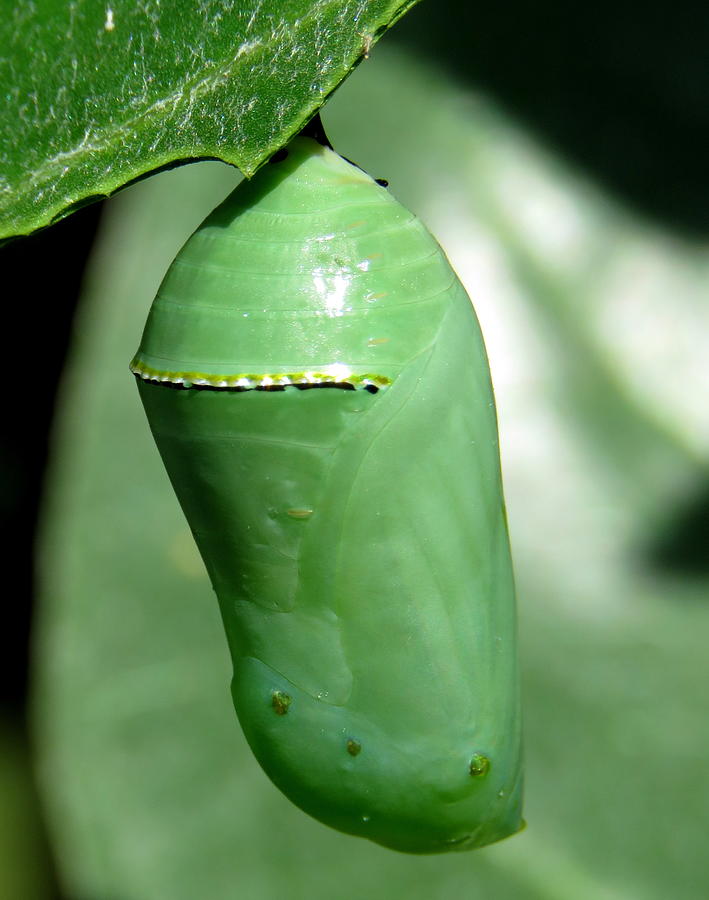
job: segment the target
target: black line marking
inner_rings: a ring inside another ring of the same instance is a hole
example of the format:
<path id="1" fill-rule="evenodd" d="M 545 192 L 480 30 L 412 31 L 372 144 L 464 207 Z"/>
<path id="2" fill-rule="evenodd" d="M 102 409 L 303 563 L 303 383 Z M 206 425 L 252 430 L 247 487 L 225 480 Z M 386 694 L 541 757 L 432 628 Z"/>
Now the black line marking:
<path id="1" fill-rule="evenodd" d="M 353 391 L 357 389 L 352 383 L 344 382 L 296 383 L 285 385 L 280 384 L 247 386 L 222 386 L 206 384 L 188 384 L 143 377 L 138 374 L 134 373 L 135 378 L 140 382 L 145 382 L 175 390 L 183 390 L 206 391 L 240 393 L 252 391 L 273 392 L 282 392 L 290 388 L 294 388 L 301 391 L 315 389 L 335 389 Z M 362 389 L 372 394 L 378 393 L 380 388 L 373 384 L 364 385 Z"/>

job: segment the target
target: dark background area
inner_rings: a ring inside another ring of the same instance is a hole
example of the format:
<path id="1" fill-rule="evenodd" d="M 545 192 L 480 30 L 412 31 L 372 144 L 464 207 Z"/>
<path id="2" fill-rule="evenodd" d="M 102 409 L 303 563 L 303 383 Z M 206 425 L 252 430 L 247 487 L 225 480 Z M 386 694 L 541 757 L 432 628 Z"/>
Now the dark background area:
<path id="1" fill-rule="evenodd" d="M 396 26 L 396 38 L 447 67 L 457 78 L 491 94 L 535 134 L 630 205 L 682 231 L 700 236 L 709 230 L 709 184 L 706 161 L 709 138 L 709 63 L 706 51 L 709 34 L 709 6 L 700 3 L 640 4 L 627 0 L 576 6 L 554 0 L 531 4 L 510 0 L 497 4 L 455 3 L 452 21 L 443 18 L 441 5 L 424 2 Z"/>
<path id="2" fill-rule="evenodd" d="M 2 542 L 7 570 L 6 623 L 3 631 L 0 718 L 13 724 L 30 754 L 26 706 L 29 684 L 29 663 L 34 587 L 33 552 L 54 404 L 72 329 L 73 315 L 80 291 L 83 273 L 100 219 L 101 204 L 88 207 L 48 229 L 6 245 L 0 251 L 7 292 L 13 310 L 6 333 L 6 372 L 16 374 L 5 382 L 6 413 L 0 448 L 3 472 L 0 487 L 2 502 Z M 47 900 L 60 899 L 48 846 L 45 840 L 38 850 L 45 856 L 36 863 L 48 870 Z M 33 359 L 43 359 L 41 374 L 34 368 Z"/>
<path id="3" fill-rule="evenodd" d="M 457 78 L 490 95 L 547 144 L 632 208 L 693 239 L 706 241 L 709 231 L 709 177 L 706 158 L 709 145 L 709 62 L 709 6 L 689 3 L 652 7 L 630 2 L 598 3 L 586 8 L 550 1 L 534 4 L 514 0 L 496 5 L 424 2 L 403 19 L 386 41 L 395 40 L 451 69 Z M 6 410 L 2 440 L 2 536 L 6 559 L 9 615 L 4 633 L 0 713 L 26 736 L 25 708 L 28 685 L 29 640 L 34 590 L 32 554 L 55 395 L 72 329 L 72 317 L 81 285 L 82 275 L 100 219 L 100 203 L 80 211 L 50 229 L 6 245 L 0 251 L 6 288 L 6 302 L 15 320 L 6 329 L 4 361 Z M 709 569 L 709 487 L 687 510 L 678 510 L 652 549 L 658 565 L 699 572 Z M 33 363 L 42 359 L 41 372 Z"/>

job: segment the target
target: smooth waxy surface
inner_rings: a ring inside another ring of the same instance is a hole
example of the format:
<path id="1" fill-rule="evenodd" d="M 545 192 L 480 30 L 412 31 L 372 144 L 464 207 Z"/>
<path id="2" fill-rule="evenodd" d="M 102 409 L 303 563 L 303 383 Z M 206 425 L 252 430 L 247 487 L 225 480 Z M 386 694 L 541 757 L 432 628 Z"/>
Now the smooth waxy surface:
<path id="1" fill-rule="evenodd" d="M 520 828 L 519 717 L 515 649 L 514 595 L 499 470 L 495 414 L 484 348 L 470 303 L 439 247 L 422 224 L 365 174 L 314 142 L 300 138 L 285 161 L 274 164 L 221 205 L 182 250 L 159 290 L 134 367 L 153 432 L 218 594 L 234 662 L 233 699 L 247 738 L 267 774 L 301 807 L 326 823 L 401 850 L 427 852 L 481 846 Z M 339 384 L 380 386 L 379 392 L 337 389 L 222 390 L 270 385 L 287 375 L 290 381 L 318 383 L 318 372 Z"/>
<path id="2" fill-rule="evenodd" d="M 166 372 L 173 382 L 183 377 L 218 384 L 226 377 L 256 376 L 324 371 L 335 364 L 354 374 L 384 373 L 394 378 L 413 355 L 424 350 L 433 341 L 447 299 L 442 294 L 457 281 L 438 245 L 421 223 L 366 174 L 308 138 L 292 142 L 287 160 L 269 166 L 250 182 L 244 184 L 214 212 L 183 249 L 168 272 L 153 307 L 136 362 L 152 372 Z"/>

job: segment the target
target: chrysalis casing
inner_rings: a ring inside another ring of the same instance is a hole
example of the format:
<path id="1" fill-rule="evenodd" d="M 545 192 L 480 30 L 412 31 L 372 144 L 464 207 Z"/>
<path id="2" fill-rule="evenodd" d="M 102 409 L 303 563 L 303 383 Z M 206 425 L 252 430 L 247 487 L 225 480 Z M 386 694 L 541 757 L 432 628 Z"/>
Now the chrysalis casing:
<path id="1" fill-rule="evenodd" d="M 520 829 L 521 771 L 513 580 L 500 475 L 495 407 L 484 345 L 469 299 L 437 243 L 421 222 L 364 172 L 309 138 L 294 139 L 284 160 L 265 167 L 216 209 L 182 248 L 161 285 L 132 366 L 153 434 L 219 599 L 234 666 L 233 699 L 245 736 L 266 773 L 293 802 L 324 823 L 402 851 L 421 853 L 480 847 Z"/>

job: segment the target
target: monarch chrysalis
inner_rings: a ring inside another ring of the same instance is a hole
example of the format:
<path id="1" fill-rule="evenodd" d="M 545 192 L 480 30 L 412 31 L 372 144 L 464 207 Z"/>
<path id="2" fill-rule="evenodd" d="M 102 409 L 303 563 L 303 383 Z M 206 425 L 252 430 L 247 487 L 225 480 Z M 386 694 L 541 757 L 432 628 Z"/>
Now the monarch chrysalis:
<path id="1" fill-rule="evenodd" d="M 132 365 L 153 434 L 218 596 L 234 665 L 233 698 L 245 735 L 267 774 L 300 808 L 336 828 L 409 853 L 481 847 L 520 828 L 521 778 L 513 581 L 500 476 L 496 416 L 485 350 L 471 303 L 437 243 L 423 225 L 371 177 L 312 139 L 293 140 L 284 159 L 263 169 L 214 211 L 181 250 L 162 283 Z"/>

